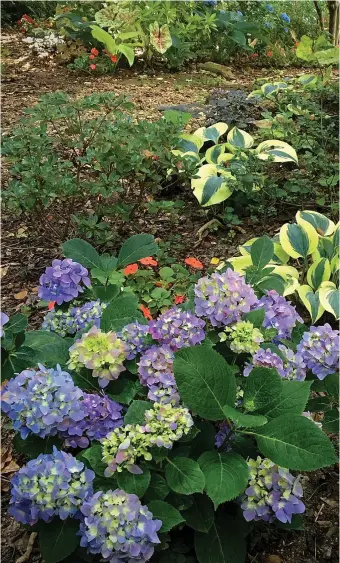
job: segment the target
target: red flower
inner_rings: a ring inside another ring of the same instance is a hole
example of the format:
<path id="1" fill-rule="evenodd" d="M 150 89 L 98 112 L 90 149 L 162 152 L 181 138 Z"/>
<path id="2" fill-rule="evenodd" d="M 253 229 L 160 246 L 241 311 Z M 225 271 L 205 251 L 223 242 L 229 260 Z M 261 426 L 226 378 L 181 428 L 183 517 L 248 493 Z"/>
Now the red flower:
<path id="1" fill-rule="evenodd" d="M 50 301 L 48 304 L 48 310 L 53 310 L 55 305 L 56 301 Z"/>
<path id="2" fill-rule="evenodd" d="M 255 58 L 259 56 L 258 53 L 252 53 L 251 56 L 253 58 Z"/>
<path id="3" fill-rule="evenodd" d="M 91 50 L 91 54 L 95 55 L 93 56 L 98 56 L 99 52 L 96 48 L 92 48 Z"/>
<path id="4" fill-rule="evenodd" d="M 151 320 L 152 320 L 152 316 L 150 310 L 145 306 L 141 304 L 140 303 L 139 307 L 143 314 L 146 319 Z"/>
<path id="5" fill-rule="evenodd" d="M 113 55 L 110 57 L 112 62 L 115 63 L 117 63 L 118 59 L 116 55 Z"/>
<path id="6" fill-rule="evenodd" d="M 151 257 L 146 257 L 139 260 L 137 261 L 139 262 L 143 265 L 148 266 L 157 266 L 158 264 L 158 262 L 154 259 Z"/>
<path id="7" fill-rule="evenodd" d="M 90 68 L 91 70 L 95 70 L 96 69 L 96 65 L 94 64 L 90 64 Z"/>
<path id="8" fill-rule="evenodd" d="M 93 60 L 95 57 L 95 55 L 91 54 L 89 55 L 89 59 Z"/>
<path id="9" fill-rule="evenodd" d="M 22 21 L 21 23 L 21 19 L 20 19 L 18 20 L 17 21 L 17 25 L 21 25 Z"/>
<path id="10" fill-rule="evenodd" d="M 185 296 L 183 295 L 177 295 L 176 297 L 175 295 L 174 302 L 176 304 L 180 304 L 184 302 L 185 300 Z"/>
<path id="11" fill-rule="evenodd" d="M 151 159 L 152 157 L 152 160 L 156 161 L 159 160 L 159 156 L 155 155 L 152 155 Z"/>
<path id="12" fill-rule="evenodd" d="M 272 57 L 273 55 L 272 51 L 269 51 L 266 53 L 268 57 Z"/>
<path id="13" fill-rule="evenodd" d="M 24 33 L 26 32 L 25 28 L 20 28 L 20 30 L 23 34 Z"/>
<path id="14" fill-rule="evenodd" d="M 203 269 L 204 266 L 203 265 L 200 261 L 193 257 L 189 257 L 185 259 L 185 263 L 191 267 L 195 269 L 199 269 L 199 270 Z"/>
<path id="15" fill-rule="evenodd" d="M 123 272 L 126 276 L 131 274 L 135 274 L 136 273 L 138 269 L 138 265 L 137 263 L 133 263 L 124 268 Z"/>
<path id="16" fill-rule="evenodd" d="M 26 14 L 25 13 L 22 17 L 22 19 L 25 19 L 28 23 L 33 24 L 34 20 L 29 16 Z"/>

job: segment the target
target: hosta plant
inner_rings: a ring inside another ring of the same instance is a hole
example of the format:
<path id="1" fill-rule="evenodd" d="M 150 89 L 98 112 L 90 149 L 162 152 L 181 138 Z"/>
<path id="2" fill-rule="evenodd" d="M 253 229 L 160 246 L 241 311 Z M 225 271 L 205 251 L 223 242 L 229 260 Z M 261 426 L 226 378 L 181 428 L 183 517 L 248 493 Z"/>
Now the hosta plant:
<path id="1" fill-rule="evenodd" d="M 264 248 L 261 258 L 262 262 L 261 275 L 257 277 L 256 282 L 260 284 L 266 273 L 276 278 L 267 278 L 267 289 L 277 289 L 277 278 L 284 284 L 283 295 L 289 295 L 296 292 L 298 297 L 307 310 L 313 323 L 319 320 L 324 313 L 328 312 L 338 320 L 340 316 L 339 291 L 339 226 L 322 214 L 314 211 L 297 211 L 296 218 L 296 223 L 287 223 L 282 226 L 279 233 L 271 242 L 267 236 L 260 239 L 254 238 L 241 245 L 240 250 L 242 256 L 233 258 L 229 260 L 237 272 L 246 272 L 247 278 L 251 277 L 256 269 L 255 254 L 257 246 Z"/>
<path id="2" fill-rule="evenodd" d="M 208 206 L 220 203 L 227 199 L 237 187 L 239 182 L 249 186 L 251 190 L 258 190 L 261 186 L 261 175 L 252 171 L 252 160 L 282 163 L 293 162 L 297 165 L 298 161 L 295 149 L 285 142 L 278 140 L 266 140 L 253 149 L 255 139 L 245 131 L 234 127 L 227 133 L 227 142 L 219 142 L 220 138 L 228 132 L 228 124 L 220 122 L 208 127 L 201 127 L 192 134 L 182 134 L 178 149 L 173 151 L 175 155 L 180 156 L 185 162 L 189 162 L 194 168 L 191 184 L 194 195 L 202 206 Z"/>
<path id="3" fill-rule="evenodd" d="M 2 315 L 1 343 L 5 347 L 22 330 L 20 340 L 29 351 L 29 362 L 24 355 L 1 390 L 2 408 L 16 432 L 15 447 L 29 458 L 11 480 L 10 515 L 38 533 L 41 553 L 46 563 L 55 563 L 71 556 L 73 561 L 98 555 L 105 561 L 135 563 L 196 560 L 200 563 L 245 562 L 247 537 L 263 524 L 301 528 L 301 515 L 308 506 L 298 474 L 335 464 L 337 460 L 328 432 L 334 433 L 337 403 L 338 332 L 329 325 L 310 327 L 303 325 L 295 307 L 272 290 L 260 298 L 242 275 L 229 268 L 201 277 L 194 286 L 192 299 L 183 306 L 173 306 L 148 322 L 139 313 L 137 299 L 118 284 L 115 297 L 107 283 L 98 291 L 94 275 L 99 268 L 109 273 L 118 265 L 127 267 L 157 251 L 151 236 L 143 235 L 124 242 L 117 258 L 100 257 L 85 241 L 66 243 L 63 248 L 65 258 L 53 261 L 41 276 L 38 295 L 56 302 L 39 330 L 25 331 L 25 324 Z M 309 411 L 325 412 L 316 422 Z M 178 538 L 185 555 L 178 559 Z M 311 389 L 322 395 L 309 399 Z"/>

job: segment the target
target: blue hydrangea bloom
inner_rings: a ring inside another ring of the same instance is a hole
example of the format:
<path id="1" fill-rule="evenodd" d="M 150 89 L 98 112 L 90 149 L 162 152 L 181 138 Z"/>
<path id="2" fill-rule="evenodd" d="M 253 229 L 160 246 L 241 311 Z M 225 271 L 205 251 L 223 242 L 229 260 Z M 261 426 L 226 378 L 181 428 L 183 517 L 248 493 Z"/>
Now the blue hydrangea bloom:
<path id="1" fill-rule="evenodd" d="M 271 30 L 272 26 L 270 22 L 266 22 L 265 25 L 269 30 L 270 28 Z"/>
<path id="2" fill-rule="evenodd" d="M 157 320 L 150 321 L 149 326 L 150 333 L 153 339 L 158 341 L 162 344 L 169 346 L 171 350 L 175 351 L 181 348 L 199 344 L 204 340 L 205 336 L 204 327 L 206 322 L 201 319 L 189 311 L 182 311 L 176 307 L 173 308 L 160 315 Z"/>
<path id="3" fill-rule="evenodd" d="M 148 398 L 153 401 L 165 403 L 177 403 L 179 398 L 173 371 L 173 366 L 174 354 L 170 347 L 166 345 L 160 346 L 151 346 L 141 357 L 138 363 L 138 371 L 140 382 L 149 388 L 149 393 Z"/>
<path id="4" fill-rule="evenodd" d="M 237 13 L 238 15 L 242 17 L 243 15 L 243 13 L 242 12 L 238 10 Z"/>
<path id="5" fill-rule="evenodd" d="M 92 554 L 99 554 L 106 560 L 110 560 L 110 563 L 144 563 L 150 559 L 154 552 L 154 546 L 160 542 L 157 533 L 162 524 L 162 520 L 153 520 L 153 516 L 146 506 L 143 506 L 136 495 L 127 493 L 119 489 L 104 492 L 99 491 L 86 501 L 81 508 L 84 519 L 80 526 L 79 536 L 81 536 L 80 545 Z"/>
<path id="6" fill-rule="evenodd" d="M 59 306 L 64 302 L 68 302 L 75 298 L 84 291 L 83 286 L 89 287 L 91 284 L 88 274 L 88 270 L 78 263 L 70 259 L 59 260 L 54 259 L 51 267 L 47 267 L 44 274 L 40 276 L 40 285 L 38 290 L 38 294 L 41 299 L 49 301 L 56 301 Z"/>
<path id="7" fill-rule="evenodd" d="M 258 367 L 275 368 L 282 378 L 291 379 L 301 381 L 306 378 L 306 367 L 301 353 L 294 353 L 293 350 L 289 349 L 283 345 L 279 345 L 278 347 L 283 357 L 281 357 L 277 354 L 269 349 L 258 349 L 252 357 L 251 363 L 246 364 L 243 375 L 247 377 L 254 367 Z"/>
<path id="8" fill-rule="evenodd" d="M 2 337 L 4 333 L 3 326 L 9 321 L 9 317 L 5 313 L 1 312 L 0 315 L 0 338 Z"/>
<path id="9" fill-rule="evenodd" d="M 11 481 L 11 494 L 10 505 L 8 513 L 18 521 L 24 524 L 33 525 L 40 519 L 48 522 L 56 515 L 63 521 L 70 516 L 76 518 L 82 517 L 79 510 L 87 498 L 94 493 L 92 483 L 95 476 L 94 472 L 88 469 L 84 469 L 84 464 L 70 454 L 54 449 L 52 454 L 42 454 L 36 459 L 30 461 L 15 474 Z"/>
<path id="10" fill-rule="evenodd" d="M 322 380 L 328 375 L 337 372 L 339 364 L 339 330 L 334 330 L 327 322 L 324 326 L 310 327 L 310 331 L 304 332 L 302 339 L 297 348 L 297 353 L 301 355 L 306 365 L 318 379 Z"/>
<path id="11" fill-rule="evenodd" d="M 263 325 L 264 328 L 274 328 L 278 331 L 277 338 L 289 338 L 297 322 L 303 323 L 303 320 L 297 312 L 294 306 L 282 296 L 280 296 L 275 290 L 271 290 L 266 293 L 268 294 L 260 299 L 254 309 L 258 309 L 265 308 L 265 317 Z"/>
<path id="12" fill-rule="evenodd" d="M 265 7 L 266 10 L 271 13 L 272 12 L 274 12 L 274 8 L 271 4 L 267 4 Z"/>
<path id="13" fill-rule="evenodd" d="M 288 33 L 289 31 L 289 29 L 285 27 L 284 29 L 283 29 L 285 33 Z"/>
<path id="14" fill-rule="evenodd" d="M 75 386 L 70 374 L 61 370 L 59 365 L 54 369 L 48 369 L 39 363 L 39 370 L 28 369 L 22 372 L 8 382 L 1 392 L 2 403 L 1 408 L 14 423 L 13 428 L 18 431 L 24 440 L 31 433 L 43 438 L 56 435 L 60 427 L 65 431 L 68 427 L 80 422 L 84 419 L 85 413 L 81 400 L 83 396 L 82 390 Z"/>
<path id="15" fill-rule="evenodd" d="M 280 17 L 284 22 L 289 24 L 290 22 L 290 18 L 286 13 L 282 13 L 281 12 Z"/>
<path id="16" fill-rule="evenodd" d="M 91 301 L 82 305 L 76 306 L 71 308 L 67 311 L 63 311 L 60 309 L 49 311 L 44 319 L 41 329 L 55 332 L 61 336 L 72 335 L 84 329 L 88 330 L 93 326 L 100 327 L 100 319 L 103 311 L 106 307 L 106 304 L 101 304 L 99 299 L 96 301 Z"/>
<path id="17" fill-rule="evenodd" d="M 128 352 L 127 359 L 130 360 L 134 359 L 138 354 L 143 352 L 147 349 L 147 345 L 146 340 L 149 333 L 149 326 L 140 324 L 139 322 L 134 322 L 136 323 L 131 323 L 125 326 L 119 334 L 118 332 L 118 337 L 126 343 L 127 348 Z"/>

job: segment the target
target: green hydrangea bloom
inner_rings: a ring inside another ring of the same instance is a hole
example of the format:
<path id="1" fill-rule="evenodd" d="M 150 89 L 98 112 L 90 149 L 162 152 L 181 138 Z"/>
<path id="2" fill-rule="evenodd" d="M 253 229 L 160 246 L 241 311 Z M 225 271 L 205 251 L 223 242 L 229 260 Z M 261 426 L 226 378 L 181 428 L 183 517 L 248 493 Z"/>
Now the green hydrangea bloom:
<path id="1" fill-rule="evenodd" d="M 264 338 L 260 330 L 254 327 L 252 323 L 248 321 L 240 321 L 233 326 L 225 328 L 224 332 L 219 334 L 220 340 L 222 341 L 229 340 L 229 345 L 231 350 L 237 353 L 249 353 L 254 354 L 260 347 L 260 343 L 264 341 Z"/>

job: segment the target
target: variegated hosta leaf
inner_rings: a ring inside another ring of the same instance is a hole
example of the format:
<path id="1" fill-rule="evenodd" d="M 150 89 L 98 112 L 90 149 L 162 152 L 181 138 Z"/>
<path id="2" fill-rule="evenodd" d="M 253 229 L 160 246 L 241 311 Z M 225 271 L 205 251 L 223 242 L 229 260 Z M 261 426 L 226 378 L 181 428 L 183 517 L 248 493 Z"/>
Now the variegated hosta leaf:
<path id="1" fill-rule="evenodd" d="M 329 312 L 338 320 L 340 316 L 340 294 L 339 290 L 333 282 L 326 281 L 321 284 L 319 291 L 320 297 L 320 301 L 324 309 Z"/>
<path id="2" fill-rule="evenodd" d="M 150 24 L 149 28 L 150 34 L 150 43 L 159 53 L 163 54 L 170 48 L 172 44 L 172 40 L 170 32 L 168 25 L 159 26 L 158 21 Z"/>
<path id="3" fill-rule="evenodd" d="M 272 83 L 266 83 L 261 86 L 261 91 L 264 96 L 267 96 L 275 93 L 278 91 L 283 90 L 288 88 L 288 84 L 284 82 L 276 82 Z"/>
<path id="4" fill-rule="evenodd" d="M 331 273 L 333 274 L 338 271 L 340 270 L 340 259 L 338 255 L 332 258 L 331 265 Z"/>
<path id="5" fill-rule="evenodd" d="M 253 98 L 261 98 L 263 95 L 263 93 L 261 89 L 257 89 L 253 91 L 247 96 L 247 100 L 248 99 L 255 97 Z"/>
<path id="6" fill-rule="evenodd" d="M 326 258 L 322 258 L 318 261 L 313 263 L 308 270 L 307 275 L 307 280 L 309 285 L 315 290 L 319 288 L 324 281 L 329 281 L 331 273 L 331 266 L 329 260 Z"/>
<path id="7" fill-rule="evenodd" d="M 233 127 L 229 132 L 227 136 L 227 141 L 232 145 L 238 148 L 242 149 L 251 148 L 254 143 L 254 138 L 249 134 L 245 131 L 237 128 L 238 127 Z"/>
<path id="8" fill-rule="evenodd" d="M 297 224 L 290 224 L 288 223 L 283 225 L 280 230 L 280 243 L 284 251 L 290 256 L 295 259 L 301 257 L 305 258 L 316 250 L 318 242 L 318 236 L 314 228 L 309 223 L 305 222 L 303 227 Z"/>
<path id="9" fill-rule="evenodd" d="M 249 254 L 245 256 L 235 257 L 228 259 L 228 262 L 233 265 L 234 271 L 235 271 L 239 273 L 245 273 L 246 268 L 253 265 L 252 264 L 252 260 L 250 254 Z"/>
<path id="10" fill-rule="evenodd" d="M 285 142 L 277 140 L 268 140 L 259 144 L 255 151 L 259 159 L 263 160 L 267 160 L 272 156 L 275 162 L 294 162 L 298 165 L 298 158 L 295 149 Z"/>
<path id="11" fill-rule="evenodd" d="M 217 164 L 222 165 L 223 165 L 228 162 L 229 162 L 235 158 L 233 154 L 229 153 L 223 153 L 218 156 L 217 163 Z"/>
<path id="12" fill-rule="evenodd" d="M 325 237 L 319 236 L 319 240 L 318 243 L 317 248 L 314 253 L 313 251 L 312 258 L 314 262 L 318 261 L 322 258 L 328 258 L 330 261 L 334 255 L 334 246 L 333 242 L 332 237 Z"/>
<path id="13" fill-rule="evenodd" d="M 218 163 L 218 159 L 225 151 L 225 144 L 218 144 L 213 146 L 208 149 L 207 150 L 205 154 L 205 159 L 207 163 L 212 164 L 216 164 Z"/>
<path id="14" fill-rule="evenodd" d="M 287 109 L 295 115 L 299 116 L 300 115 L 306 115 L 310 112 L 306 109 L 302 109 L 300 106 L 296 106 L 292 104 L 288 104 L 287 107 Z"/>
<path id="15" fill-rule="evenodd" d="M 191 162 L 198 165 L 200 164 L 201 160 L 199 156 L 196 152 L 188 151 L 189 152 L 184 152 L 177 150 L 173 150 L 171 151 L 174 156 L 180 156 L 182 160 L 187 160 L 185 161 Z"/>
<path id="16" fill-rule="evenodd" d="M 320 290 L 316 290 L 315 294 L 311 287 L 307 285 L 302 285 L 297 289 L 300 299 L 306 308 L 309 313 L 313 323 L 315 323 L 323 314 L 325 310 L 321 303 L 320 296 Z"/>
<path id="17" fill-rule="evenodd" d="M 318 75 L 304 74 L 297 79 L 297 82 L 301 83 L 304 87 L 311 86 L 315 86 L 317 83 L 319 79 Z"/>
<path id="18" fill-rule="evenodd" d="M 310 223 L 315 229 L 320 236 L 328 236 L 334 233 L 336 227 L 333 221 L 332 221 L 322 214 L 314 211 L 304 210 L 306 211 L 298 211 L 296 215 L 296 220 L 299 225 L 301 219 Z"/>
<path id="19" fill-rule="evenodd" d="M 191 134 L 183 133 L 180 137 L 178 144 L 180 150 L 184 152 L 194 152 L 198 154 L 204 143 L 202 139 L 194 134 Z"/>
<path id="20" fill-rule="evenodd" d="M 283 293 L 284 298 L 285 297 L 294 293 L 297 291 L 300 285 L 298 280 L 294 277 L 287 276 L 285 280 L 285 289 Z"/>
<path id="21" fill-rule="evenodd" d="M 275 262 L 276 260 L 283 263 L 283 264 L 287 264 L 288 262 L 290 257 L 289 256 L 283 249 L 280 243 L 274 241 L 274 257 Z"/>
<path id="22" fill-rule="evenodd" d="M 202 206 L 208 206 L 220 203 L 230 197 L 235 179 L 235 178 L 230 172 L 222 170 L 221 167 L 218 167 L 212 164 L 205 164 L 197 171 L 197 177 L 191 180 L 191 186 L 195 196 Z"/>
<path id="23" fill-rule="evenodd" d="M 284 280 L 285 284 L 285 289 L 283 294 L 284 296 L 292 294 L 298 289 L 299 285 L 299 273 L 297 269 L 291 266 L 283 265 L 277 265 L 273 263 L 269 263 L 267 266 L 274 269 L 270 272 L 279 276 Z"/>
<path id="24" fill-rule="evenodd" d="M 241 245 L 239 246 L 239 250 L 242 255 L 245 256 L 250 255 L 251 249 L 252 244 L 256 241 L 258 237 L 253 237 L 255 238 L 250 239 Z"/>
<path id="25" fill-rule="evenodd" d="M 335 230 L 332 237 L 333 246 L 334 250 L 334 254 L 338 254 L 339 253 L 340 243 L 340 222 L 338 222 L 336 226 Z"/>
<path id="26" fill-rule="evenodd" d="M 222 122 L 218 122 L 208 127 L 202 127 L 196 130 L 193 134 L 200 138 L 201 138 L 203 142 L 211 141 L 217 144 L 220 137 L 225 134 L 228 129 L 228 125 Z"/>

